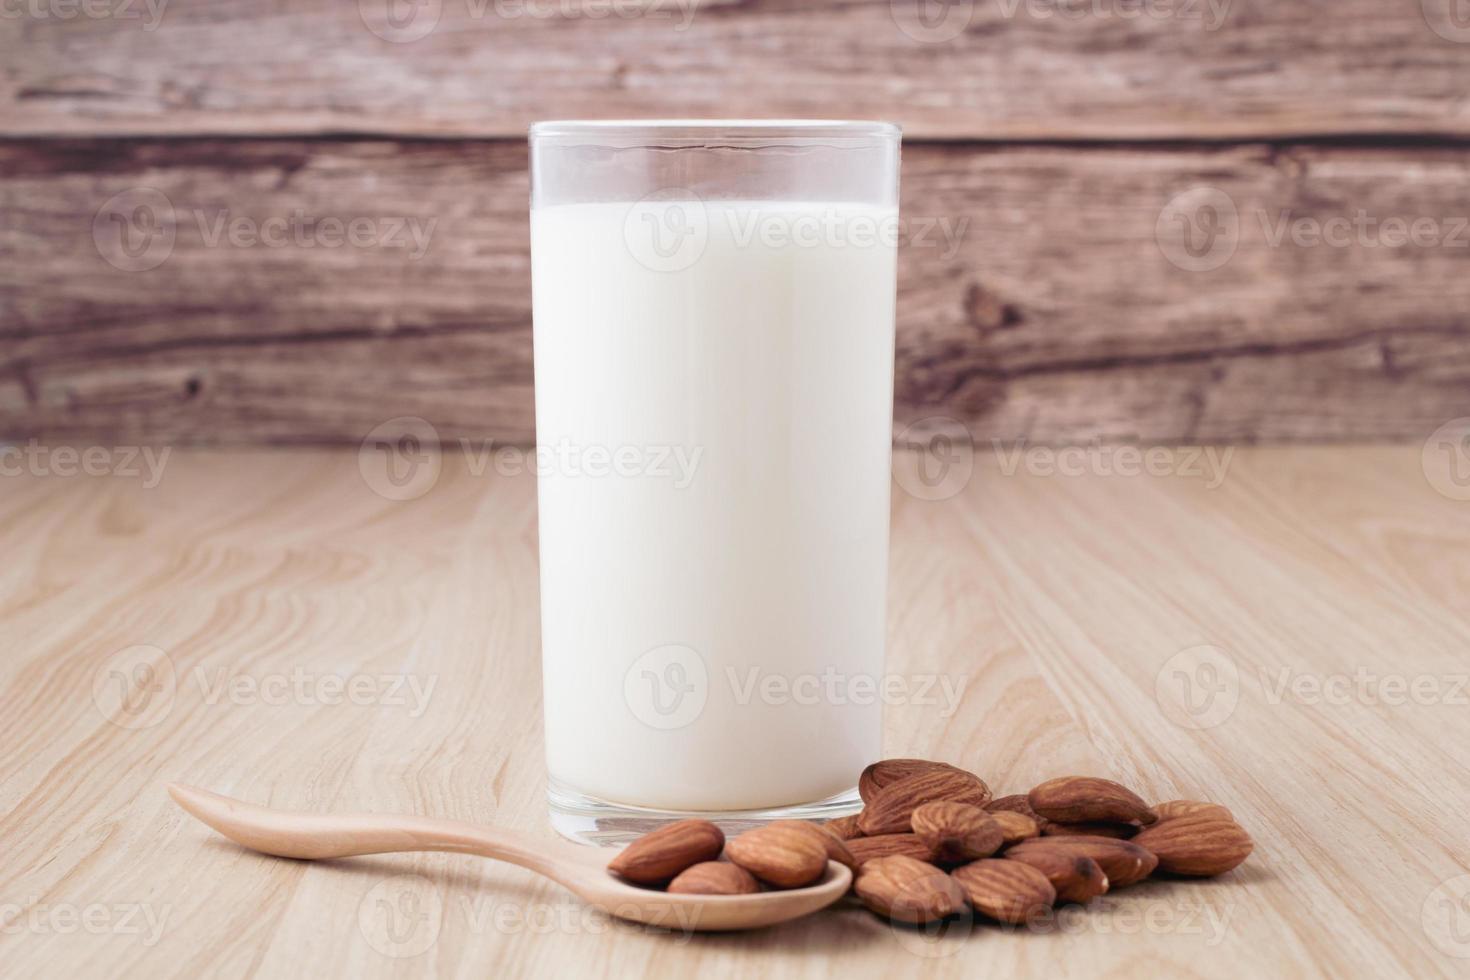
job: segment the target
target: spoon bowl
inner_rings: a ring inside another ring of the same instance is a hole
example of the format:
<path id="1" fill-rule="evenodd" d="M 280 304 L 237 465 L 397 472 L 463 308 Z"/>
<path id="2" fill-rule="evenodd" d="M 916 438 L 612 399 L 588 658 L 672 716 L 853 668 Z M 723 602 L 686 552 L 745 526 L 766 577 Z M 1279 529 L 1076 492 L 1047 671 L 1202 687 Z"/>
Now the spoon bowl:
<path id="1" fill-rule="evenodd" d="M 745 895 L 673 894 L 633 885 L 614 876 L 606 867 L 619 850 L 594 848 L 464 822 L 424 817 L 362 814 L 330 815 L 274 810 L 183 784 L 170 784 L 167 791 L 181 808 L 227 838 L 260 853 L 293 859 L 312 860 L 387 853 L 431 851 L 475 854 L 512 863 L 556 881 L 591 906 L 617 918 L 678 931 L 726 931 L 759 928 L 806 916 L 836 902 L 850 889 L 852 878 L 849 868 L 830 860 L 821 880 L 802 888 Z"/>

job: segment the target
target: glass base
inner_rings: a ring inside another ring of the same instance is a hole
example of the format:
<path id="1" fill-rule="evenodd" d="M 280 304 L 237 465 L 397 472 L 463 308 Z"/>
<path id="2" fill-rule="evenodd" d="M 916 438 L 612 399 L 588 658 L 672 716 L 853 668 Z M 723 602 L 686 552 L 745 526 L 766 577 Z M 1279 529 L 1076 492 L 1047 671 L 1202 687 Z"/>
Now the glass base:
<path id="1" fill-rule="evenodd" d="M 561 836 L 578 843 L 606 846 L 625 844 L 667 823 L 693 817 L 713 821 L 729 836 L 776 820 L 787 819 L 821 821 L 851 814 L 861 809 L 862 801 L 855 787 L 841 794 L 812 803 L 767 809 L 736 811 L 672 811 L 644 808 L 608 802 L 582 794 L 550 779 L 547 793 L 551 826 Z"/>

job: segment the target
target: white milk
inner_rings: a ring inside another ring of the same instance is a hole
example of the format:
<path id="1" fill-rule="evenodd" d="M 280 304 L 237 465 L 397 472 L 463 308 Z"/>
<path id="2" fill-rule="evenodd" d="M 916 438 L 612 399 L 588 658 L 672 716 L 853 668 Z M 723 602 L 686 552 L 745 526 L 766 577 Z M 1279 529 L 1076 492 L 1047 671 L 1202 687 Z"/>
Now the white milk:
<path id="1" fill-rule="evenodd" d="M 709 202 L 680 207 L 699 221 L 691 249 L 671 257 L 646 250 L 645 218 L 676 229 L 691 227 L 628 204 L 562 204 L 532 212 L 536 413 L 540 456 L 539 512 L 545 713 L 549 773 L 565 789 L 622 804 L 681 810 L 753 809 L 811 802 L 845 791 L 879 752 L 889 508 L 895 286 L 894 211 L 849 204 Z"/>

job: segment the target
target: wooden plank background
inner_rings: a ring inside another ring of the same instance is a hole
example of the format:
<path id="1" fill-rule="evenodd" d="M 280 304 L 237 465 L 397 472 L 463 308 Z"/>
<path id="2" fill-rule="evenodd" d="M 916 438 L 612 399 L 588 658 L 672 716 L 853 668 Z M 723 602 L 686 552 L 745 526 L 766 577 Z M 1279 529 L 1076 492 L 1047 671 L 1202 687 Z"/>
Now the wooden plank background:
<path id="1" fill-rule="evenodd" d="M 55 4 L 0 23 L 0 437 L 349 444 L 396 415 L 428 418 L 444 437 L 532 439 L 524 125 L 538 117 L 838 115 L 895 119 L 906 129 L 896 425 L 936 415 L 961 418 L 977 437 L 1062 442 L 1103 438 L 1170 442 L 1421 438 L 1470 404 L 1470 25 L 1451 0 L 959 0 L 946 4 L 851 2 L 596 3 L 591 0 L 427 0 L 391 23 L 387 3 L 116 2 L 96 16 L 57 17 Z M 253 227 L 294 220 L 306 237 L 278 244 L 232 240 L 224 230 L 239 219 Z M 141 261 L 120 250 L 121 216 L 141 235 L 172 229 Z M 373 229 L 365 244 L 328 247 L 329 227 L 358 221 Z M 1312 240 L 1313 227 L 1359 221 L 1339 244 Z M 1185 231 L 1222 249 L 1200 259 L 1185 250 Z M 1219 236 L 1202 238 L 1205 218 L 1224 214 Z M 1411 241 L 1382 223 L 1423 229 Z"/>

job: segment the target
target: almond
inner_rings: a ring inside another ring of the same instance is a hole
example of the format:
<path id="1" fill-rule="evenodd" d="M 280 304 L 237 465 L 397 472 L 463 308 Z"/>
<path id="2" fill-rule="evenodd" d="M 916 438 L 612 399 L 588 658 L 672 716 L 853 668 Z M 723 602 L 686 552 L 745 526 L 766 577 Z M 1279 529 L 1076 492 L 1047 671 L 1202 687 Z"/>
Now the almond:
<path id="1" fill-rule="evenodd" d="M 725 849 L 726 857 L 761 880 L 778 888 L 793 888 L 805 886 L 821 878 L 826 869 L 827 853 L 824 843 L 812 834 L 794 827 L 771 824 L 747 831 L 729 841 Z"/>
<path id="2" fill-rule="evenodd" d="M 1142 827 L 1132 823 L 1093 822 L 1079 823 L 1060 823 L 1049 821 L 1047 827 L 1042 833 L 1048 836 L 1099 836 L 1125 840 L 1135 836 Z"/>
<path id="3" fill-rule="evenodd" d="M 844 841 L 863 836 L 858 826 L 858 814 L 831 819 L 822 825 L 825 829 L 834 834 Z"/>
<path id="4" fill-rule="evenodd" d="M 1154 805 L 1154 809 L 1161 821 L 1198 813 L 1207 813 L 1226 820 L 1234 820 L 1232 812 L 1222 804 L 1185 800 L 1175 800 Z"/>
<path id="5" fill-rule="evenodd" d="M 1034 819 L 1019 812 L 1007 810 L 987 811 L 1002 831 L 1002 845 L 1007 846 L 1028 839 L 1038 837 L 1040 830 Z"/>
<path id="6" fill-rule="evenodd" d="M 1058 901 L 1084 903 L 1107 892 L 1109 885 L 1107 877 L 1096 860 L 1084 855 L 1071 853 L 1065 848 L 1047 847 L 1044 839 L 1015 846 L 1004 853 L 1004 858 L 1027 864 L 1042 872 L 1053 886 Z"/>
<path id="7" fill-rule="evenodd" d="M 868 766 L 860 774 L 858 787 L 860 796 L 864 803 L 868 803 L 885 786 L 921 772 L 937 769 L 952 769 L 956 767 L 943 763 L 919 759 L 898 758 L 879 761 Z"/>
<path id="8" fill-rule="evenodd" d="M 835 861 L 846 866 L 854 872 L 858 871 L 858 864 L 843 840 L 823 826 L 799 820 L 778 820 L 769 825 L 773 827 L 789 827 L 812 836 L 816 840 L 824 847 L 828 860 Z"/>
<path id="9" fill-rule="evenodd" d="M 1065 823 L 1100 822 L 1152 824 L 1158 817 L 1141 798 L 1117 782 L 1096 777 L 1068 776 L 1047 781 L 1034 788 L 1028 795 L 1028 800 L 1034 811 L 1049 820 Z"/>
<path id="10" fill-rule="evenodd" d="M 1014 794 L 995 799 L 986 805 L 985 809 L 990 813 L 1003 812 L 1016 812 L 1028 817 L 1037 825 L 1038 833 L 1044 833 L 1049 823 L 1046 819 L 1034 811 L 1030 804 L 1028 797 L 1024 794 Z"/>
<path id="11" fill-rule="evenodd" d="M 720 895 L 736 895 L 757 893 L 760 889 L 758 882 L 748 871 L 730 862 L 718 861 L 709 861 L 696 864 L 679 873 L 668 886 L 669 893 Z"/>
<path id="12" fill-rule="evenodd" d="M 970 905 L 983 915 L 1001 922 L 1022 923 L 1052 906 L 1056 898 L 1056 892 L 1046 875 L 1036 868 L 1022 862 L 1000 859 L 984 859 L 966 865 L 952 872 L 951 877 L 962 889 Z"/>
<path id="13" fill-rule="evenodd" d="M 725 842 L 724 834 L 716 824 L 700 819 L 685 819 L 663 826 L 636 840 L 615 856 L 608 864 L 608 870 L 632 882 L 640 884 L 660 884 L 668 881 L 686 869 L 701 862 L 711 861 L 719 856 Z"/>
<path id="14" fill-rule="evenodd" d="M 943 871 L 927 863 L 900 855 L 894 855 L 871 861 L 864 865 L 855 887 L 858 896 L 869 909 L 892 920 L 914 924 L 923 924 L 943 919 L 964 909 L 965 898 L 960 886 Z"/>
<path id="15" fill-rule="evenodd" d="M 1007 857 L 1013 857 L 1014 852 L 1036 847 L 1060 848 L 1068 853 L 1084 855 L 1094 860 L 1106 876 L 1111 890 L 1128 886 L 1146 878 L 1156 867 L 1158 860 L 1154 854 L 1142 847 L 1129 841 L 1102 836 L 1050 836 L 1039 840 L 1021 843 L 1005 853 Z"/>
<path id="16" fill-rule="evenodd" d="M 1213 876 L 1229 871 L 1243 862 L 1253 849 L 1253 843 L 1246 831 L 1233 821 L 1205 812 L 1175 817 L 1143 830 L 1132 842 L 1153 853 L 1158 858 L 1158 870 L 1175 874 L 1195 876 Z"/>
<path id="17" fill-rule="evenodd" d="M 858 826 L 868 836 L 911 831 L 912 810 L 923 803 L 940 800 L 959 802 L 982 807 L 990 800 L 990 790 L 983 781 L 971 774 L 951 767 L 929 769 L 903 778 L 880 788 L 859 816 Z"/>
<path id="18" fill-rule="evenodd" d="M 935 856 L 934 848 L 912 833 L 903 833 L 858 838 L 844 842 L 860 868 L 869 861 L 888 856 L 901 855 L 924 861 L 931 861 Z"/>
<path id="19" fill-rule="evenodd" d="M 913 831 L 920 839 L 934 848 L 936 862 L 952 864 L 962 863 L 989 856 L 999 850 L 1004 838 L 1000 827 L 985 810 L 977 806 L 945 800 L 925 803 L 915 808 L 911 817 Z"/>

